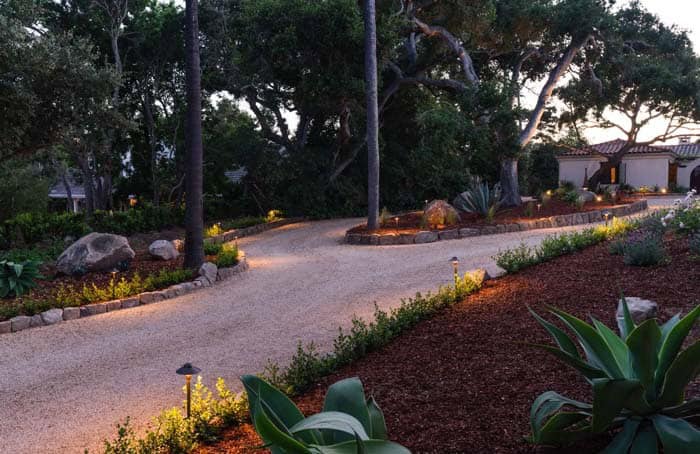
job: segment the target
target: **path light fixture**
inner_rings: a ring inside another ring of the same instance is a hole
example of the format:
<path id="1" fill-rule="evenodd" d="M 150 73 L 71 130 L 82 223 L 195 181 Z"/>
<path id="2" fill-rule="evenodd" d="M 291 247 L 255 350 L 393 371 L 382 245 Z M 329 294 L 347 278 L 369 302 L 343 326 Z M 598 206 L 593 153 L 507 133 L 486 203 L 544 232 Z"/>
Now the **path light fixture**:
<path id="1" fill-rule="evenodd" d="M 455 286 L 457 285 L 459 277 L 459 261 L 458 257 L 455 256 L 450 259 L 451 262 L 453 267 L 453 271 Z"/>
<path id="2" fill-rule="evenodd" d="M 547 196 L 551 196 L 552 194 L 552 190 L 547 190 L 546 193 Z"/>
<path id="3" fill-rule="evenodd" d="M 537 211 L 540 212 L 541 210 L 542 205 L 541 203 L 537 203 Z"/>
<path id="4" fill-rule="evenodd" d="M 191 411 L 191 381 L 192 375 L 195 375 L 201 372 L 201 369 L 194 366 L 190 363 L 185 363 L 183 366 L 176 370 L 177 375 L 184 375 L 186 382 L 186 417 L 189 418 Z"/>
<path id="5" fill-rule="evenodd" d="M 138 201 L 136 195 L 132 194 L 131 193 L 128 197 L 130 207 L 135 207 Z"/>
<path id="6" fill-rule="evenodd" d="M 661 191 L 662 194 L 666 194 L 667 192 L 667 188 L 662 188 Z"/>
<path id="7" fill-rule="evenodd" d="M 118 271 L 115 267 L 114 269 L 112 269 L 110 273 L 111 275 L 111 280 L 112 300 L 116 299 L 116 286 L 117 282 L 116 281 L 116 277 L 118 273 Z"/>
<path id="8" fill-rule="evenodd" d="M 602 214 L 603 217 L 605 221 L 605 225 L 606 227 L 608 226 L 608 222 L 611 215 L 612 214 L 608 211 L 604 211 Z"/>
<path id="9" fill-rule="evenodd" d="M 399 217 L 397 216 L 398 217 L 394 217 L 394 219 L 396 227 L 397 232 L 398 234 L 399 228 Z"/>
<path id="10" fill-rule="evenodd" d="M 586 192 L 588 191 L 588 187 L 584 187 L 586 186 L 582 187 L 582 190 Z"/>
<path id="11" fill-rule="evenodd" d="M 602 196 L 598 195 L 597 195 L 595 199 L 596 199 L 597 202 L 602 202 L 603 198 Z"/>

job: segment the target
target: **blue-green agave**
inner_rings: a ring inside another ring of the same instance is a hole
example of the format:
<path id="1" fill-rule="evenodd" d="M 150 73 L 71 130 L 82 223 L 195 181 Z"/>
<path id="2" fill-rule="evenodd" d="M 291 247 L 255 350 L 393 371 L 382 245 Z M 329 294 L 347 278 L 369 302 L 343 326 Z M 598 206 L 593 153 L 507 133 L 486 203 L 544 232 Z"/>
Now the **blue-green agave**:
<path id="1" fill-rule="evenodd" d="M 624 297 L 620 303 L 623 316 L 618 319 L 619 336 L 595 318 L 591 325 L 571 315 L 556 309 L 549 310 L 573 333 L 584 354 L 580 355 L 576 345 L 566 332 L 531 311 L 534 316 L 553 338 L 557 346 L 537 345 L 579 371 L 593 387 L 593 404 L 586 403 L 567 398 L 553 391 L 544 392 L 533 403 L 530 416 L 531 441 L 538 444 L 557 445 L 572 442 L 609 431 L 616 431 L 612 441 L 603 452 L 607 454 L 638 454 L 657 453 L 661 444 L 664 454 L 679 454 L 700 453 L 700 429 L 692 424 L 700 415 L 700 399 L 685 400 L 685 388 L 700 372 L 700 340 L 682 350 L 682 346 L 692 327 L 700 314 L 700 305 L 683 318 L 678 314 L 661 326 L 653 318 L 636 325 L 631 317 Z"/>
<path id="2" fill-rule="evenodd" d="M 342 380 L 332 385 L 326 395 L 322 412 L 306 418 L 292 401 L 281 392 L 265 381 L 256 376 L 246 375 L 241 378 L 248 396 L 251 418 L 256 429 L 268 449 L 274 454 L 353 454 L 357 453 L 376 454 L 411 454 L 406 448 L 387 440 L 387 431 L 383 415 L 373 398 L 366 399 L 361 381 L 356 378 Z"/>
<path id="3" fill-rule="evenodd" d="M 0 263 L 0 298 L 16 296 L 20 296 L 36 286 L 35 278 L 41 278 L 38 269 L 38 263 L 33 261 L 27 261 L 19 263 L 2 260 Z"/>

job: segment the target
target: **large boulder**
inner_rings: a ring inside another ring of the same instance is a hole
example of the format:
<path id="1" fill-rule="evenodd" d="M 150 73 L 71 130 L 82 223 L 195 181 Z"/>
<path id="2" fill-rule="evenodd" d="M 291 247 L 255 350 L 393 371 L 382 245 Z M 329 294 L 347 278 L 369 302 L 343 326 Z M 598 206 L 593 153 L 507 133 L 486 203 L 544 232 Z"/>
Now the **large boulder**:
<path id="1" fill-rule="evenodd" d="M 459 214 L 455 208 L 444 200 L 434 200 L 427 205 L 424 211 L 423 218 L 424 223 L 428 226 L 447 225 L 456 225 L 459 221 Z"/>
<path id="2" fill-rule="evenodd" d="M 198 271 L 199 276 L 207 279 L 209 282 L 214 283 L 216 280 L 218 272 L 218 267 L 214 263 L 208 262 L 204 262 L 200 267 Z"/>
<path id="3" fill-rule="evenodd" d="M 115 268 L 119 263 L 133 259 L 135 254 L 125 237 L 117 235 L 101 233 L 91 233 L 76 241 L 63 252 L 57 260 L 56 265 L 59 272 L 69 275 L 79 273 L 108 270 Z"/>
<path id="4" fill-rule="evenodd" d="M 631 317 L 636 324 L 639 324 L 645 320 L 656 317 L 658 312 L 658 306 L 656 302 L 636 297 L 625 297 Z M 623 319 L 624 317 L 623 313 L 622 300 L 619 300 L 618 308 L 615 316 L 619 319 Z"/>
<path id="5" fill-rule="evenodd" d="M 580 198 L 585 202 L 591 202 L 595 200 L 597 195 L 593 192 L 586 190 L 581 189 L 577 189 L 577 192 Z"/>
<path id="6" fill-rule="evenodd" d="M 156 240 L 150 245 L 148 249 L 150 255 L 161 260 L 172 260 L 178 257 L 179 253 L 175 246 L 171 241 L 165 240 Z"/>

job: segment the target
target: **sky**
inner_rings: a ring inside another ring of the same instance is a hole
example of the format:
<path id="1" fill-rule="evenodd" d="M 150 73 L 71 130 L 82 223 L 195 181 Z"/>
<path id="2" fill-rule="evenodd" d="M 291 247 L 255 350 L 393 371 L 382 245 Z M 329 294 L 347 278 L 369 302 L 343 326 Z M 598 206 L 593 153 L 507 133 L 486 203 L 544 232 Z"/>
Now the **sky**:
<path id="1" fill-rule="evenodd" d="M 641 4 L 646 7 L 649 11 L 657 15 L 665 23 L 669 25 L 674 24 L 689 32 L 696 53 L 700 53 L 700 1 L 696 0 L 641 0 Z M 584 134 L 590 143 L 597 143 L 609 140 L 620 138 L 621 132 L 615 129 L 609 130 L 604 130 L 597 128 L 590 128 Z M 666 123 L 660 120 L 648 126 L 640 135 L 640 141 L 655 136 L 662 132 Z M 610 116 L 611 120 L 618 120 L 619 117 Z M 669 142 L 672 143 L 677 143 L 677 138 Z M 627 2 L 619 2 L 623 4 Z"/>

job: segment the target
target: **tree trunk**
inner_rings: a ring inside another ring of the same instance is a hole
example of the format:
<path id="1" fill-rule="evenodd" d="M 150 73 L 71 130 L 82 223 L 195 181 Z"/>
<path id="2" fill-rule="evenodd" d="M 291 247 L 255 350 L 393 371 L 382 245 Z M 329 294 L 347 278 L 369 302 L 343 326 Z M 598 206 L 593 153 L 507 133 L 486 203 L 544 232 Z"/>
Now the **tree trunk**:
<path id="1" fill-rule="evenodd" d="M 502 205 L 507 206 L 520 206 L 522 202 L 519 191 L 518 172 L 518 162 L 517 158 L 508 158 L 501 161 L 500 180 L 502 195 Z"/>
<path id="2" fill-rule="evenodd" d="M 634 142 L 628 142 L 619 149 L 615 154 L 609 157 L 607 161 L 602 163 L 599 169 L 590 176 L 587 182 L 587 185 L 591 190 L 596 191 L 598 187 L 603 181 L 605 175 L 610 175 L 610 170 L 620 164 L 623 158 L 631 148 L 633 148 L 635 144 Z"/>
<path id="3" fill-rule="evenodd" d="M 158 206 L 159 204 L 160 193 L 157 170 L 158 158 L 157 142 L 155 132 L 155 124 L 152 107 L 152 98 L 148 88 L 146 88 L 143 98 L 143 111 L 148 143 L 150 150 L 152 194 L 152 202 L 154 206 Z"/>
<path id="4" fill-rule="evenodd" d="M 365 83 L 367 107 L 367 138 L 368 160 L 368 230 L 377 229 L 379 225 L 379 172 L 380 168 L 379 159 L 378 128 L 378 86 L 376 44 L 376 16 L 375 0 L 365 0 L 364 11 L 365 41 Z"/>
<path id="5" fill-rule="evenodd" d="M 95 197 L 92 172 L 87 159 L 84 155 L 79 155 L 76 160 L 81 170 L 85 194 L 85 210 L 88 215 L 93 214 L 95 209 Z"/>
<path id="6" fill-rule="evenodd" d="M 186 0 L 185 28 L 186 50 L 186 83 L 187 105 L 185 137 L 186 141 L 186 164 L 185 175 L 186 199 L 185 222 L 185 250 L 184 267 L 189 268 L 198 268 L 204 260 L 203 241 L 203 156 L 202 133 L 201 104 L 201 84 L 198 27 L 198 0 Z"/>

